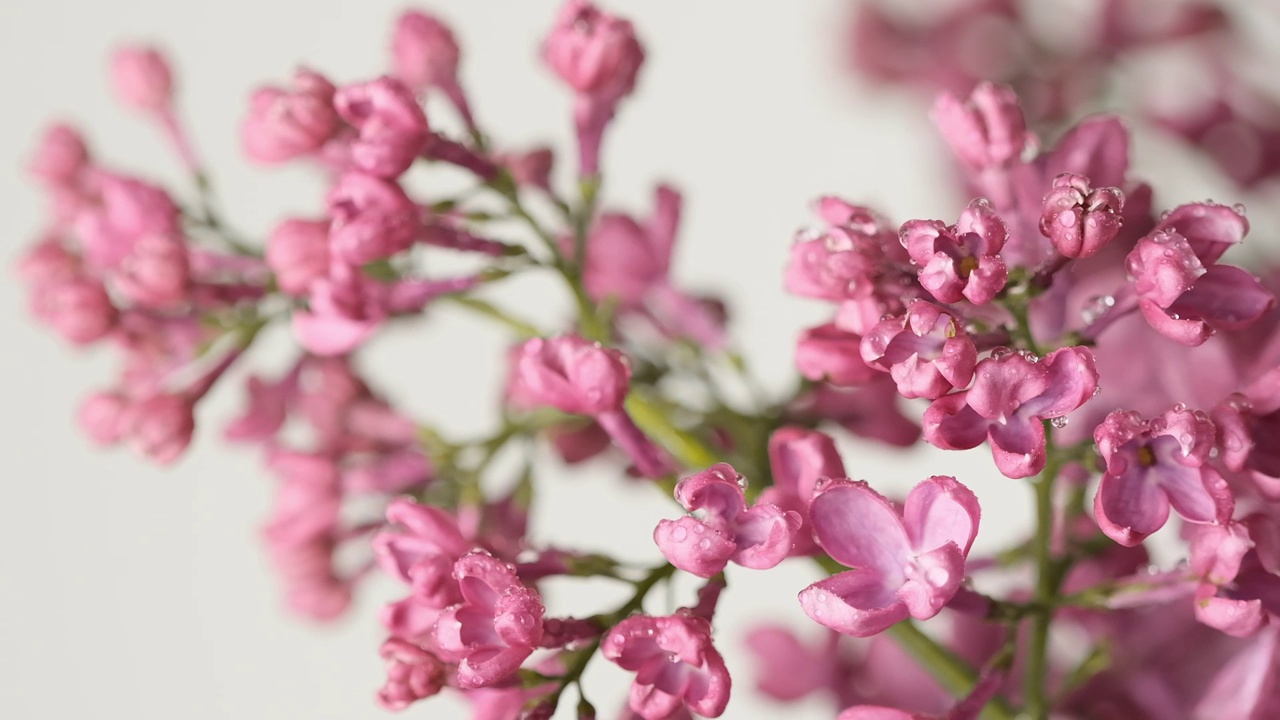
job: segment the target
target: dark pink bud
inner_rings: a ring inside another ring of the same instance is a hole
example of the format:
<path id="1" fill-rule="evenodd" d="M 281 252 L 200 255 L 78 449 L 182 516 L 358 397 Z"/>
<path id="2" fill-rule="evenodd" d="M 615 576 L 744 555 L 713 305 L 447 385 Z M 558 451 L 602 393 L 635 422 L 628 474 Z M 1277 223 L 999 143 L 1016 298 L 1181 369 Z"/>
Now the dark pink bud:
<path id="1" fill-rule="evenodd" d="M 334 258 L 355 265 L 360 265 L 392 256 L 410 247 L 418 236 L 421 226 L 418 208 L 396 182 L 359 172 L 345 173 L 330 191 L 327 200 L 332 220 L 330 243 Z"/>
<path id="2" fill-rule="evenodd" d="M 1121 212 L 1124 204 L 1124 194 L 1117 188 L 1111 187 L 1092 189 L 1088 178 L 1079 175 L 1063 174 L 1054 179 L 1053 188 L 1045 198 L 1040 224 L 1041 233 L 1048 237 L 1058 252 L 1065 257 L 1078 258 L 1094 255 L 1119 232 L 1123 220 Z"/>
<path id="3" fill-rule="evenodd" d="M 256 90 L 251 97 L 249 114 L 241 125 L 241 140 L 244 151 L 251 159 L 261 163 L 276 163 L 316 152 L 338 132 L 340 122 L 333 105 L 335 88 L 325 77 L 302 68 L 295 75 L 292 88 L 266 87 Z"/>
<path id="4" fill-rule="evenodd" d="M 312 283 L 326 276 L 330 265 L 329 236 L 330 222 L 322 220 L 307 220 L 290 218 L 277 225 L 268 238 L 265 255 L 266 262 L 275 275 L 277 283 L 283 292 L 296 296 L 303 296 L 307 294 Z"/>
<path id="5" fill-rule="evenodd" d="M 110 71 L 113 88 L 119 100 L 132 108 L 149 113 L 164 113 L 170 109 L 173 98 L 173 81 L 168 61 L 158 49 L 142 45 L 122 47 L 114 52 L 110 63 Z"/>
<path id="6" fill-rule="evenodd" d="M 445 685 L 445 664 L 433 654 L 419 646 L 399 638 L 392 637 L 385 641 L 379 652 L 386 662 L 387 680 L 377 694 L 377 703 L 385 709 L 393 711 L 403 710 L 416 701 L 436 695 Z"/>
<path id="7" fill-rule="evenodd" d="M 413 91 L 419 93 L 431 88 L 455 85 L 460 54 L 459 47 L 449 27 L 435 17 L 417 10 L 408 10 L 401 15 L 395 23 L 391 48 L 395 76 Z"/>
<path id="8" fill-rule="evenodd" d="M 543 45 L 543 58 L 563 80 L 579 93 L 617 98 L 629 93 L 634 86 L 637 74 L 644 59 L 644 53 L 630 22 L 604 12 L 585 0 L 569 0 L 562 8 L 554 26 Z"/>

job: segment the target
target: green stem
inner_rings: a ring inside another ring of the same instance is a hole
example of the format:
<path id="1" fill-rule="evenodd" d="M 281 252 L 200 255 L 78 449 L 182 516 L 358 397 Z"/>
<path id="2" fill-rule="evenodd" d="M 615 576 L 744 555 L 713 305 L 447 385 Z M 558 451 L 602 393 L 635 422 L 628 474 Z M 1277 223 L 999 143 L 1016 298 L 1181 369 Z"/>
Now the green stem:
<path id="1" fill-rule="evenodd" d="M 637 425 L 647 435 L 655 441 L 687 468 L 701 470 L 717 463 L 720 459 L 719 455 L 699 440 L 696 436 L 675 426 L 661 409 L 642 394 L 633 391 L 627 398 L 625 405 L 627 411 Z"/>
<path id="2" fill-rule="evenodd" d="M 545 335 L 540 329 L 529 323 L 513 316 L 489 302 L 473 296 L 463 295 L 447 295 L 442 298 L 473 311 L 483 316 L 499 322 L 523 337 L 540 337 Z"/>
<path id="3" fill-rule="evenodd" d="M 1042 474 L 1034 483 L 1037 526 L 1033 546 L 1037 575 L 1034 597 L 1036 609 L 1033 615 L 1031 635 L 1026 664 L 1025 686 L 1026 716 L 1031 720 L 1047 720 L 1050 709 L 1047 699 L 1048 650 L 1049 632 L 1054 612 L 1054 605 L 1059 583 L 1059 573 L 1051 546 L 1054 518 L 1053 488 L 1059 465 L 1051 460 Z"/>

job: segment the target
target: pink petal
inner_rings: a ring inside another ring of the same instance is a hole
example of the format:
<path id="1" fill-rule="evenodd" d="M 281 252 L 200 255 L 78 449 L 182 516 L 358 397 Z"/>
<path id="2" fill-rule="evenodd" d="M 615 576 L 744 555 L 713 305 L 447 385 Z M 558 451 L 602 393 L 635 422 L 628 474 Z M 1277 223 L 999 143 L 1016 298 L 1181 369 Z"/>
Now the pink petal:
<path id="1" fill-rule="evenodd" d="M 911 553 L 908 538 L 899 515 L 890 503 L 864 483 L 840 483 L 818 495 L 810 505 L 810 514 L 816 540 L 832 558 L 849 567 L 867 570 L 885 578 L 900 578 L 902 569 Z"/>
<path id="2" fill-rule="evenodd" d="M 909 617 L 907 606 L 893 594 L 896 589 L 887 587 L 883 577 L 870 570 L 850 570 L 816 582 L 800 592 L 799 599 L 803 610 L 816 622 L 843 634 L 859 637 L 870 637 Z"/>
<path id="3" fill-rule="evenodd" d="M 1046 177 L 1051 178 L 1065 172 L 1088 177 L 1094 187 L 1116 186 L 1124 187 L 1129 157 L 1129 141 L 1127 129 L 1118 117 L 1105 115 L 1085 119 L 1068 131 L 1044 159 Z"/>
<path id="4" fill-rule="evenodd" d="M 724 569 L 730 559 L 738 550 L 733 540 L 698 519 L 686 516 L 673 520 L 661 520 L 654 531 L 654 540 L 664 557 L 679 569 L 701 577 L 708 578 Z"/>
<path id="5" fill-rule="evenodd" d="M 775 566 L 789 555 L 794 545 L 794 539 L 801 526 L 801 518 L 798 513 L 786 511 L 775 505 L 765 503 L 756 505 L 740 517 L 735 527 L 737 552 L 731 557 L 736 564 L 755 569 L 767 569 Z"/>
<path id="6" fill-rule="evenodd" d="M 1162 527 L 1168 518 L 1170 504 L 1164 492 L 1154 483 L 1147 482 L 1146 472 L 1130 472 L 1119 475 L 1105 474 L 1095 497 L 1095 516 L 1101 530 L 1119 544 L 1131 547 L 1139 544 L 1149 535 Z"/>
<path id="7" fill-rule="evenodd" d="M 1203 318 L 1216 328 L 1237 329 L 1247 326 L 1259 319 L 1264 313 L 1275 305 L 1276 298 L 1263 287 L 1258 278 L 1240 268 L 1222 265 L 1213 265 L 1193 285 L 1167 308 L 1169 313 Z"/>
<path id="8" fill-rule="evenodd" d="M 915 714 L 902 710 L 880 706 L 863 705 L 849 708 L 840 713 L 837 720 L 929 720 L 926 716 Z"/>
<path id="9" fill-rule="evenodd" d="M 966 556 L 977 533 L 981 512 L 977 498 L 967 487 L 948 476 L 933 476 L 914 487 L 907 497 L 904 510 L 904 525 L 912 546 L 917 552 L 926 552 L 942 547 L 948 543 L 953 543 L 959 548 L 962 555 Z"/>
<path id="10" fill-rule="evenodd" d="M 1231 599 L 1217 596 L 1218 587 L 1205 583 L 1197 592 L 1194 606 L 1196 619 L 1202 623 L 1234 637 L 1247 637 L 1257 632 L 1269 622 L 1269 617 L 1260 600 Z"/>
<path id="11" fill-rule="evenodd" d="M 1037 397 L 1026 402 L 1019 412 L 1025 417 L 1035 417 L 1043 419 L 1059 417 L 1078 408 L 1095 395 L 1098 384 L 1098 374 L 1092 352 L 1084 347 L 1066 347 L 1049 353 L 1040 362 L 1047 370 L 1045 391 Z"/>
<path id="12" fill-rule="evenodd" d="M 933 617 L 954 597 L 964 578 L 964 556 L 954 543 L 949 543 L 913 559 L 906 572 L 907 581 L 897 590 L 896 595 L 905 605 L 912 616 L 923 621 Z"/>
<path id="13" fill-rule="evenodd" d="M 293 328 L 294 334 L 300 344 L 312 353 L 322 356 L 332 356 L 343 355 L 355 349 L 371 336 L 380 324 L 380 320 L 355 320 L 333 315 L 319 315 L 306 311 L 295 311 L 293 318 Z"/>
<path id="14" fill-rule="evenodd" d="M 1180 206 L 1169 212 L 1156 226 L 1155 231 L 1170 231 L 1179 234 L 1189 242 L 1196 254 L 1205 265 L 1215 264 L 1231 245 L 1241 242 L 1249 229 L 1248 221 L 1243 215 L 1230 207 L 1213 203 L 1192 203 Z"/>
<path id="15" fill-rule="evenodd" d="M 1151 327 L 1165 337 L 1188 346 L 1197 346 L 1203 344 L 1214 332 L 1205 321 L 1194 317 L 1173 317 L 1167 311 L 1151 301 L 1146 299 L 1142 299 L 1139 306 L 1143 316 Z"/>
<path id="16" fill-rule="evenodd" d="M 784 427 L 774 432 L 769 441 L 769 458 L 775 487 L 782 489 L 802 500 L 807 505 L 812 498 L 815 481 L 820 477 L 837 478 L 846 477 L 842 461 L 831 437 L 823 433 L 797 427 Z"/>

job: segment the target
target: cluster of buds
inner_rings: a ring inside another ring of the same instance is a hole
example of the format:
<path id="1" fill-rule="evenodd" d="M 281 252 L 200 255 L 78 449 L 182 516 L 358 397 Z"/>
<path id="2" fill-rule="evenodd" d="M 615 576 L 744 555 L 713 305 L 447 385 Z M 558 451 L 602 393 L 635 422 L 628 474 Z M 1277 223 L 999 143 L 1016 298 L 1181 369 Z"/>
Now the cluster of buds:
<path id="1" fill-rule="evenodd" d="M 761 692 L 783 703 L 823 693 L 841 720 L 1117 718 L 1257 720 L 1280 708 L 1280 315 L 1272 282 L 1222 260 L 1250 231 L 1241 206 L 1189 202 L 1157 215 L 1151 187 L 1130 177 L 1128 132 L 1116 116 L 1091 116 L 1042 145 L 1034 121 L 1065 116 L 1100 69 L 1063 54 L 1029 121 L 1016 89 L 968 76 L 976 22 L 995 15 L 1023 32 L 1018 2 L 964 0 L 936 23 L 907 28 L 865 3 L 858 22 L 859 60 L 884 77 L 943 85 L 933 116 L 971 195 L 958 218 L 892 221 L 877 211 L 830 195 L 815 204 L 822 226 L 797 234 L 782 279 L 790 293 L 829 304 L 828 320 L 801 333 L 795 348 L 798 388 L 777 398 L 762 390 L 733 348 L 723 303 L 674 282 L 672 263 L 684 197 L 658 182 L 648 217 L 601 209 L 603 136 L 635 84 L 646 54 L 631 23 L 584 0 L 567 0 L 541 45 L 546 65 L 572 92 L 579 167 L 573 193 L 556 188 L 550 150 L 496 151 L 463 88 L 460 44 L 441 18 L 411 9 L 394 23 L 388 74 L 342 86 L 305 67 L 288 84 L 254 90 L 240 131 L 243 151 L 258 165 L 312 164 L 327 182 L 313 215 L 285 217 L 258 243 L 228 229 L 174 104 L 174 74 L 159 50 L 130 46 L 112 57 L 112 79 L 121 102 L 155 120 L 190 176 L 195 199 L 103 166 L 76 130 L 59 124 L 43 135 L 30 171 L 51 197 L 50 223 L 18 266 L 36 317 L 74 345 L 118 345 L 126 362 L 115 384 L 85 400 L 79 421 L 95 443 L 127 443 L 160 464 L 178 460 L 197 433 L 196 405 L 251 358 L 260 330 L 285 324 L 297 349 L 283 374 L 247 374 L 244 409 L 224 426 L 225 440 L 258 447 L 279 488 L 262 536 L 289 609 L 316 622 L 342 616 L 364 581 L 393 580 L 401 595 L 380 611 L 386 679 L 375 699 L 395 711 L 446 692 L 467 699 L 477 720 L 548 720 L 575 694 L 579 719 L 598 716 L 584 683 L 589 663 L 602 657 L 631 676 L 622 717 L 667 720 L 725 714 L 733 688 L 717 604 L 737 574 L 805 563 L 824 577 L 791 587 L 793 618 L 824 634 L 816 645 L 774 619 L 747 635 Z M 420 316 L 437 301 L 513 331 L 499 423 L 492 434 L 461 440 L 375 390 L 360 371 L 359 355 L 388 323 Z M 614 559 L 606 546 L 550 547 L 532 505 L 546 460 L 543 442 L 565 463 L 617 459 L 610 474 L 673 496 L 678 508 L 653 526 L 652 566 Z M 1035 535 L 998 553 L 975 545 L 983 513 L 967 473 L 948 468 L 895 499 L 876 478 L 858 478 L 837 448 L 842 434 L 888 446 L 989 451 L 997 482 L 1030 487 L 1035 503 Z M 1179 7 L 1158 28 L 1135 19 L 1142 0 L 1107 0 L 1086 50 L 1114 55 L 1224 28 L 1224 16 L 1204 4 Z M 499 279 L 537 272 L 555 276 L 576 308 L 569 323 L 542 329 L 487 292 Z M 568 584 L 588 577 L 624 588 L 623 602 L 584 616 L 562 615 L 547 578 Z M 416 191 L 407 174 L 446 164 L 475 183 L 456 197 Z M 651 593 L 683 574 L 697 579 L 695 595 L 658 611 Z M 438 92 L 466 130 L 450 138 L 423 103 Z M 445 278 L 425 270 L 438 250 L 459 253 L 474 267 Z M 1155 566 L 1145 546 L 1152 536 L 1169 540 L 1178 562 Z M 925 41 L 928 53 L 896 52 Z"/>

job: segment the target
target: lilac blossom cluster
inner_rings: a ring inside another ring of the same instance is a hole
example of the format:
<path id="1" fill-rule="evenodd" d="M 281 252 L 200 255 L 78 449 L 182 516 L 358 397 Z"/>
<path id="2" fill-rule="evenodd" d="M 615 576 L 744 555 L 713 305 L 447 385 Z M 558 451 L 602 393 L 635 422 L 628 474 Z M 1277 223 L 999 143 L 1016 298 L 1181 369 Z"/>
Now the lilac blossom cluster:
<path id="1" fill-rule="evenodd" d="M 571 690 L 578 718 L 596 718 L 583 673 L 597 656 L 632 676 L 621 718 L 719 717 L 731 702 L 726 637 L 713 634 L 719 600 L 736 572 L 804 562 L 822 576 L 796 592 L 795 615 L 822 626 L 816 643 L 772 622 L 748 633 L 760 691 L 781 702 L 826 694 L 842 720 L 1116 718 L 1252 720 L 1280 712 L 1280 340 L 1274 281 L 1223 260 L 1250 232 L 1243 208 L 1198 201 L 1160 211 L 1151 186 L 1130 174 L 1130 133 L 1116 116 L 1090 116 L 1042 144 L 1013 88 L 983 82 L 939 96 L 932 115 L 972 198 L 956 218 L 891 220 L 874 210 L 830 195 L 815 203 L 820 224 L 797 235 L 782 277 L 789 293 L 829 304 L 831 321 L 802 332 L 795 346 L 796 389 L 777 398 L 727 399 L 714 375 L 756 387 L 729 336 L 725 304 L 674 283 L 670 273 L 683 198 L 660 183 L 648 218 L 600 208 L 604 135 L 635 87 L 647 52 L 630 23 L 583 0 L 567 0 L 542 43 L 542 59 L 572 93 L 577 163 L 573 193 L 556 190 L 551 150 L 496 151 L 458 77 L 461 50 L 448 26 L 428 13 L 408 10 L 395 23 L 388 75 L 341 85 L 310 69 L 252 93 L 240 134 L 245 155 L 259 164 L 307 163 L 328 179 L 321 213 L 282 219 L 261 243 L 240 237 L 217 212 L 206 173 L 177 113 L 171 66 L 156 49 L 127 47 L 110 60 L 117 97 L 155 122 L 191 175 L 195 201 L 102 163 L 74 128 L 57 124 L 42 137 L 30 170 L 52 201 L 47 229 L 18 264 L 35 316 L 73 345 L 116 347 L 124 362 L 115 384 L 86 398 L 78 417 L 86 435 L 101 445 L 127 444 L 158 464 L 178 461 L 195 435 L 197 406 L 222 380 L 241 375 L 248 399 L 222 431 L 227 440 L 257 447 L 280 490 L 262 534 L 290 610 L 320 622 L 343 614 L 360 585 L 379 574 L 397 581 L 401 597 L 380 611 L 386 679 L 376 702 L 398 711 L 447 691 L 467 698 L 477 720 L 550 719 Z M 512 331 L 498 432 L 464 440 L 407 413 L 363 378 L 358 354 L 385 325 L 445 302 Z M 612 458 L 617 475 L 673 495 L 678 506 L 653 529 L 654 565 L 639 568 L 609 556 L 607 547 L 545 547 L 529 530 L 540 443 L 566 463 Z M 1033 490 L 1035 534 L 1001 553 L 972 554 L 984 513 L 962 477 L 932 475 L 894 499 L 843 461 L 835 440 L 844 433 L 893 447 L 984 448 L 1008 483 Z M 544 273 L 560 279 L 576 311 L 565 327 L 541 329 L 482 292 L 513 274 Z M 561 615 L 540 585 L 549 578 L 600 578 L 630 589 L 630 600 L 587 616 Z M 1140 44 L 1209 31 L 1222 18 L 1196 5 L 1154 30 L 1107 4 L 1108 42 Z M 297 353 L 280 376 L 240 373 L 260 330 L 287 325 Z M 404 174 L 444 164 L 466 172 L 474 189 L 453 198 L 418 194 Z M 651 593 L 681 573 L 698 578 L 696 594 L 661 613 Z M 476 268 L 449 278 L 424 271 L 436 251 L 468 255 Z M 441 133 L 421 101 L 438 93 L 451 107 L 465 135 Z M 1174 563 L 1154 564 L 1146 543 L 1174 514 Z M 495 491 L 496 457 L 521 458 L 520 477 Z M 878 43 L 906 42 L 904 30 L 868 13 Z M 947 39 L 970 18 L 963 14 L 914 31 Z M 520 224 L 528 237 L 493 236 L 493 219 Z M 1013 13 L 1012 3 L 985 3 L 980 11 Z M 678 381 L 701 383 L 703 396 L 680 391 Z"/>

